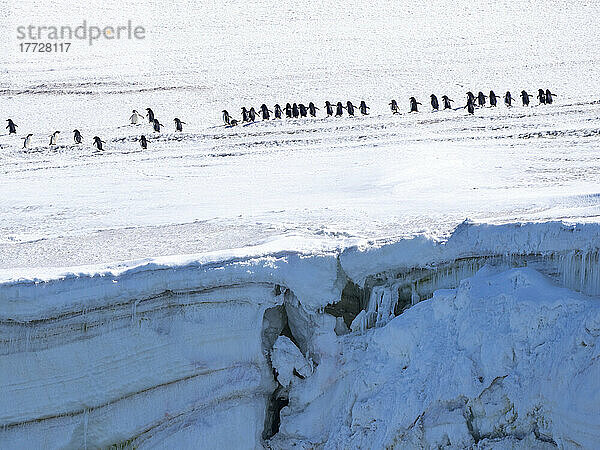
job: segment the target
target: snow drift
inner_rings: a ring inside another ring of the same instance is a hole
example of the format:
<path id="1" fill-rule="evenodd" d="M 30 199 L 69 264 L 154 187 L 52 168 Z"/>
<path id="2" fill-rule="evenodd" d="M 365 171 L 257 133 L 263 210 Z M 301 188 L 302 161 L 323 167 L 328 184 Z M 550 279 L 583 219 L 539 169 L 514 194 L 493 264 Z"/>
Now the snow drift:
<path id="1" fill-rule="evenodd" d="M 600 224 L 529 223 L 493 226 L 464 223 L 445 242 L 419 237 L 388 244 L 305 251 L 234 252 L 136 262 L 112 268 L 94 268 L 5 278 L 0 287 L 0 443 L 9 447 L 82 448 L 119 447 L 286 448 L 293 444 L 306 448 L 456 446 L 588 447 L 600 440 L 598 337 L 600 333 L 600 267 L 598 263 Z"/>

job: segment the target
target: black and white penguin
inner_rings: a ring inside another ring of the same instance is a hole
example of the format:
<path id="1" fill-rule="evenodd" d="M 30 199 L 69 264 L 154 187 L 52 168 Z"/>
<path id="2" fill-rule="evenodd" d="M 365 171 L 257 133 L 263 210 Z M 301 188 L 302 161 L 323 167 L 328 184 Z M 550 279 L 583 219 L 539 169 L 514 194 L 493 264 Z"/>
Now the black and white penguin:
<path id="1" fill-rule="evenodd" d="M 80 130 L 75 129 L 74 131 L 73 129 L 74 136 L 73 136 L 75 144 L 81 144 L 82 142 L 82 137 L 79 131 Z"/>
<path id="2" fill-rule="evenodd" d="M 352 103 L 351 101 L 347 101 L 346 108 L 347 111 L 350 116 L 354 116 L 354 113 L 355 107 Z"/>
<path id="3" fill-rule="evenodd" d="M 175 118 L 174 120 L 175 124 L 175 130 L 178 132 L 182 132 L 182 125 L 187 123 L 181 121 L 179 118 Z"/>
<path id="4" fill-rule="evenodd" d="M 159 132 L 160 132 L 160 128 L 164 126 L 157 120 L 159 119 L 154 119 L 153 123 L 153 127 L 154 131 Z"/>
<path id="5" fill-rule="evenodd" d="M 249 120 L 249 114 L 248 110 L 244 107 L 241 108 L 242 116 L 242 122 L 248 122 Z"/>
<path id="6" fill-rule="evenodd" d="M 475 106 L 475 100 L 468 99 L 467 101 L 467 105 L 463 108 L 467 109 L 468 113 L 470 114 L 474 114 Z"/>
<path id="7" fill-rule="evenodd" d="M 146 108 L 147 113 L 147 117 L 150 124 L 153 124 L 154 120 L 155 119 L 154 114 L 151 108 Z"/>
<path id="8" fill-rule="evenodd" d="M 23 148 L 30 148 L 32 134 L 28 134 L 24 139 L 23 137 L 24 142 L 23 144 Z"/>
<path id="9" fill-rule="evenodd" d="M 130 117 L 130 123 L 133 125 L 137 125 L 138 123 L 144 116 L 140 115 L 136 110 L 133 110 L 132 114 Z"/>
<path id="10" fill-rule="evenodd" d="M 444 104 L 444 109 L 451 109 L 451 103 L 455 101 L 451 99 L 446 95 L 444 95 L 443 97 L 442 95 L 443 106 Z"/>
<path id="11" fill-rule="evenodd" d="M 295 102 L 292 106 L 292 117 L 294 118 L 298 118 L 299 116 L 299 109 L 297 104 Z"/>
<path id="12" fill-rule="evenodd" d="M 266 105 L 267 104 L 262 104 L 260 108 L 260 113 L 262 117 L 262 120 L 269 120 L 271 111 L 270 111 Z"/>
<path id="13" fill-rule="evenodd" d="M 316 112 L 319 108 L 316 107 L 313 102 L 309 102 L 308 108 L 310 116 L 312 117 L 316 117 Z"/>
<path id="14" fill-rule="evenodd" d="M 298 107 L 300 115 L 300 117 L 304 118 L 307 117 L 308 111 L 305 105 L 301 104 L 299 104 Z"/>
<path id="15" fill-rule="evenodd" d="M 546 103 L 548 104 L 552 104 L 553 102 L 553 96 L 556 96 L 556 94 L 550 93 L 552 92 L 548 89 L 547 88 L 545 93 L 546 95 Z"/>
<path id="16" fill-rule="evenodd" d="M 16 128 L 18 127 L 11 119 L 7 119 L 8 124 L 6 128 L 9 130 L 9 134 L 16 134 Z"/>
<path id="17" fill-rule="evenodd" d="M 225 124 L 226 125 L 230 125 L 231 119 L 231 117 L 227 110 L 222 110 L 222 117 Z"/>
<path id="18" fill-rule="evenodd" d="M 332 104 L 328 101 L 326 101 L 325 104 L 326 113 L 328 117 L 333 115 L 333 108 Z"/>
<path id="19" fill-rule="evenodd" d="M 95 136 L 94 135 L 93 141 L 93 145 L 99 150 L 103 150 L 103 143 L 106 143 L 99 138 L 101 137 Z"/>
<path id="20" fill-rule="evenodd" d="M 415 98 L 416 97 L 411 97 L 410 100 L 410 112 L 418 112 L 418 105 L 421 105 L 421 103 L 417 102 Z"/>
<path id="21" fill-rule="evenodd" d="M 495 94 L 493 90 L 491 90 L 489 94 L 489 99 L 491 108 L 492 107 L 496 107 L 497 105 L 497 99 L 501 98 Z"/>
<path id="22" fill-rule="evenodd" d="M 398 105 L 396 100 L 391 100 L 391 103 L 390 101 L 389 105 L 393 114 L 398 114 L 399 112 L 399 110 Z"/>
<path id="23" fill-rule="evenodd" d="M 147 140 L 145 136 L 143 135 L 141 135 L 140 138 L 140 145 L 142 149 L 147 149 Z"/>
<path id="24" fill-rule="evenodd" d="M 363 99 L 360 104 L 359 109 L 362 115 L 369 115 L 368 110 L 371 109 L 367 106 L 365 101 Z"/>
<path id="25" fill-rule="evenodd" d="M 50 142 L 49 144 L 50 146 L 57 145 L 58 134 L 60 134 L 60 131 L 56 131 L 51 135 L 50 136 Z"/>
<path id="26" fill-rule="evenodd" d="M 470 100 L 473 103 L 475 103 L 475 98 L 474 94 L 470 91 L 466 93 L 467 97 L 467 104 Z"/>
<path id="27" fill-rule="evenodd" d="M 341 102 L 338 102 L 336 106 L 336 110 L 335 117 L 341 117 L 343 114 L 343 110 L 344 108 Z"/>
<path id="28" fill-rule="evenodd" d="M 235 119 L 231 119 L 230 124 L 230 126 L 237 126 L 239 122 L 237 122 L 239 121 Z"/>
<path id="29" fill-rule="evenodd" d="M 438 99 L 435 94 L 431 94 L 431 105 L 434 111 L 435 109 L 435 111 L 439 110 L 439 104 Z"/>
<path id="30" fill-rule="evenodd" d="M 248 112 L 248 117 L 251 122 L 253 122 L 256 120 L 256 116 L 257 116 L 255 109 L 252 106 Z"/>
<path id="31" fill-rule="evenodd" d="M 546 94 L 544 90 L 539 88 L 537 97 L 538 99 L 540 104 L 545 104 L 547 103 Z"/>
<path id="32" fill-rule="evenodd" d="M 480 91 L 478 94 L 477 98 L 478 104 L 481 107 L 485 106 L 487 96 L 484 95 L 483 92 Z"/>
<path id="33" fill-rule="evenodd" d="M 286 118 L 292 118 L 293 113 L 291 104 L 290 103 L 286 103 L 285 109 Z"/>
<path id="34" fill-rule="evenodd" d="M 513 99 L 511 94 L 510 91 L 507 91 L 504 97 L 504 102 L 507 107 L 511 107 Z"/>
<path id="35" fill-rule="evenodd" d="M 523 106 L 529 106 L 530 101 L 529 98 L 533 96 L 529 94 L 524 90 L 521 93 L 521 95 Z"/>
<path id="36" fill-rule="evenodd" d="M 274 107 L 274 115 L 276 119 L 280 119 L 282 118 L 282 114 L 283 112 L 280 105 L 278 104 L 277 103 Z"/>

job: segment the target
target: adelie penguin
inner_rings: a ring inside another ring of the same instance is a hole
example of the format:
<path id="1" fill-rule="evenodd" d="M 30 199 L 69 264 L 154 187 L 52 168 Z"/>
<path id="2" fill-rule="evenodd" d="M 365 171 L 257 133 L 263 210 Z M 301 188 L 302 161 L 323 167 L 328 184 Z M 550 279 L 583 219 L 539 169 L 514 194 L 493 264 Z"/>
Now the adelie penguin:
<path id="1" fill-rule="evenodd" d="M 466 93 L 467 97 L 467 102 L 475 102 L 475 98 L 474 94 L 470 91 Z"/>
<path id="2" fill-rule="evenodd" d="M 298 107 L 300 115 L 300 117 L 304 118 L 307 117 L 308 111 L 305 105 L 301 104 L 299 104 Z"/>
<path id="3" fill-rule="evenodd" d="M 60 134 L 60 131 L 56 131 L 51 135 L 50 136 L 50 141 L 49 145 L 52 146 L 57 145 L 58 134 Z"/>
<path id="4" fill-rule="evenodd" d="M 155 119 L 154 114 L 151 108 L 146 108 L 147 113 L 147 117 L 150 124 L 153 124 L 154 120 Z"/>
<path id="5" fill-rule="evenodd" d="M 154 131 L 159 132 L 160 132 L 160 128 L 164 126 L 157 120 L 159 119 L 154 119 L 153 123 L 153 127 Z"/>
<path id="6" fill-rule="evenodd" d="M 235 119 L 231 119 L 230 124 L 230 126 L 237 126 L 239 122 L 237 122 L 239 121 Z"/>
<path id="7" fill-rule="evenodd" d="M 545 91 L 546 97 L 546 103 L 548 104 L 552 104 L 553 102 L 553 101 L 552 97 L 557 95 L 552 93 L 551 92 L 549 89 L 546 89 L 546 93 Z"/>
<path id="8" fill-rule="evenodd" d="M 26 148 L 30 148 L 32 134 L 28 134 L 25 138 L 23 138 L 24 141 L 23 146 L 24 150 Z"/>
<path id="9" fill-rule="evenodd" d="M 82 142 L 82 137 L 79 131 L 80 130 L 75 129 L 74 131 L 73 129 L 74 137 L 73 135 L 74 143 L 77 144 L 81 144 Z"/>
<path id="10" fill-rule="evenodd" d="M 147 149 L 147 140 L 145 136 L 143 135 L 141 135 L 140 140 L 140 145 L 142 149 Z"/>
<path id="11" fill-rule="evenodd" d="M 133 125 L 137 125 L 138 123 L 144 116 L 140 115 L 136 110 L 133 110 L 132 114 L 130 117 L 130 123 Z"/>
<path id="12" fill-rule="evenodd" d="M 496 107 L 497 105 L 497 99 L 501 98 L 495 94 L 493 90 L 491 90 L 489 94 L 489 99 L 491 108 L 492 107 Z"/>
<path id="13" fill-rule="evenodd" d="M 249 114 L 248 110 L 244 107 L 241 108 L 242 118 L 242 122 L 248 122 L 249 120 Z"/>
<path id="14" fill-rule="evenodd" d="M 521 93 L 521 95 L 523 106 L 529 106 L 530 100 L 529 100 L 532 95 L 528 94 L 524 89 Z"/>
<path id="15" fill-rule="evenodd" d="M 504 97 L 504 102 L 507 107 L 511 107 L 513 99 L 511 94 L 510 91 L 507 91 Z"/>
<path id="16" fill-rule="evenodd" d="M 310 116 L 312 117 L 316 117 L 316 112 L 319 108 L 316 107 L 313 102 L 309 102 L 308 108 Z"/>
<path id="17" fill-rule="evenodd" d="M 547 103 L 546 94 L 544 90 L 539 88 L 537 97 L 538 99 L 540 104 L 545 104 Z"/>
<path id="18" fill-rule="evenodd" d="M 477 98 L 478 104 L 481 107 L 485 106 L 487 96 L 484 95 L 483 92 L 480 91 L 478 94 Z"/>
<path id="19" fill-rule="evenodd" d="M 329 101 L 326 101 L 325 104 L 326 113 L 328 117 L 332 116 L 333 114 L 333 107 Z"/>
<path id="20" fill-rule="evenodd" d="M 285 110 L 286 118 L 292 118 L 293 110 L 292 112 L 292 107 L 290 103 L 286 103 Z"/>
<path id="21" fill-rule="evenodd" d="M 344 108 L 341 102 L 338 102 L 336 106 L 336 110 L 335 117 L 341 117 L 343 114 L 343 110 Z"/>
<path id="22" fill-rule="evenodd" d="M 435 109 L 435 111 L 439 110 L 439 103 L 437 97 L 433 94 L 431 94 L 431 105 L 434 111 Z"/>
<path id="23" fill-rule="evenodd" d="M 443 97 L 442 95 L 443 106 L 444 104 L 444 109 L 451 109 L 451 103 L 455 101 L 451 99 L 446 95 L 444 95 Z"/>
<path id="24" fill-rule="evenodd" d="M 229 114 L 227 110 L 223 110 L 222 113 L 222 118 L 225 124 L 226 125 L 230 125 L 231 120 L 231 116 Z"/>
<path id="25" fill-rule="evenodd" d="M 295 102 L 292 107 L 292 117 L 294 118 L 298 118 L 299 116 L 299 109 L 297 104 Z"/>
<path id="26" fill-rule="evenodd" d="M 347 111 L 350 116 L 354 116 L 354 113 L 355 107 L 352 103 L 351 101 L 347 101 L 347 103 L 346 107 Z"/>
<path id="27" fill-rule="evenodd" d="M 399 110 L 398 105 L 396 100 L 391 100 L 391 103 L 390 101 L 389 105 L 393 114 L 399 114 Z"/>
<path id="28" fill-rule="evenodd" d="M 467 105 L 463 108 L 467 109 L 468 113 L 470 114 L 474 114 L 475 106 L 475 100 L 473 99 L 468 99 L 467 101 Z"/>
<path id="29" fill-rule="evenodd" d="M 274 107 L 274 113 L 275 119 L 280 119 L 282 118 L 282 114 L 283 112 L 280 105 L 278 104 L 277 103 Z"/>
<path id="30" fill-rule="evenodd" d="M 262 116 L 262 120 L 269 120 L 271 111 L 270 111 L 266 105 L 267 104 L 262 104 L 260 108 L 260 113 Z"/>
<path id="31" fill-rule="evenodd" d="M 359 109 L 362 115 L 369 115 L 368 110 L 371 109 L 367 106 L 365 101 L 363 99 L 360 104 Z"/>
<path id="32" fill-rule="evenodd" d="M 182 132 L 182 125 L 187 123 L 181 121 L 179 118 L 175 118 L 174 120 L 175 124 L 175 128 L 177 132 Z"/>
<path id="33" fill-rule="evenodd" d="M 103 150 L 103 144 L 106 143 L 99 138 L 101 137 L 95 136 L 94 136 L 93 141 L 93 145 L 99 150 Z"/>
<path id="34" fill-rule="evenodd" d="M 257 119 L 256 118 L 257 115 L 255 110 L 252 106 L 248 112 L 248 117 L 251 122 L 253 122 Z"/>
<path id="35" fill-rule="evenodd" d="M 8 124 L 6 128 L 9 130 L 9 135 L 12 134 L 16 134 L 16 130 L 17 126 L 11 119 L 7 119 Z"/>
<path id="36" fill-rule="evenodd" d="M 421 105 L 421 103 L 417 102 L 415 98 L 416 97 L 411 97 L 410 100 L 410 112 L 418 112 L 418 105 Z"/>

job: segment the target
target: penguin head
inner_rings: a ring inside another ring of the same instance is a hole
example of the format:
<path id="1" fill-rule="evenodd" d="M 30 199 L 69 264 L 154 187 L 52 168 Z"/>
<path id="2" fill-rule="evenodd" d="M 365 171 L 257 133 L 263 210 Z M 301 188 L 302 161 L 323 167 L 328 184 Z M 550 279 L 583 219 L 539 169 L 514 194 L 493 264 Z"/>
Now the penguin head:
<path id="1" fill-rule="evenodd" d="M 27 135 L 27 137 L 31 137 L 33 134 L 32 135 L 31 133 Z"/>
<path id="2" fill-rule="evenodd" d="M 174 121 L 176 122 L 180 122 L 180 119 L 179 118 L 175 118 Z"/>
<path id="3" fill-rule="evenodd" d="M 75 133 L 79 133 L 79 130 L 76 129 L 72 131 Z"/>
<path id="4" fill-rule="evenodd" d="M 431 94 L 430 97 L 433 98 L 436 96 L 433 94 Z"/>
<path id="5" fill-rule="evenodd" d="M 56 134 L 54 135 L 59 134 L 60 134 L 60 131 L 56 131 L 52 134 Z"/>

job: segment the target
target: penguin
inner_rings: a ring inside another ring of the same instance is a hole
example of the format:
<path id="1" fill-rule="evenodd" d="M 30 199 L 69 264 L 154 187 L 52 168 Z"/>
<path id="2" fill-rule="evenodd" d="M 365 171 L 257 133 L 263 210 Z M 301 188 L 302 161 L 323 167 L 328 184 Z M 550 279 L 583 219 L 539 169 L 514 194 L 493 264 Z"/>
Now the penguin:
<path id="1" fill-rule="evenodd" d="M 231 119 L 230 124 L 230 126 L 237 126 L 239 122 L 237 122 L 239 121 L 235 119 Z"/>
<path id="2" fill-rule="evenodd" d="M 133 110 L 133 112 L 131 116 L 130 117 L 130 123 L 133 125 L 137 125 L 139 120 L 145 116 L 140 115 L 136 110 Z"/>
<path id="3" fill-rule="evenodd" d="M 300 113 L 300 117 L 304 118 L 307 117 L 308 110 L 307 109 L 305 105 L 301 104 L 299 104 L 298 107 Z"/>
<path id="4" fill-rule="evenodd" d="M 249 122 L 249 114 L 246 108 L 244 107 L 241 108 L 242 112 L 242 122 Z"/>
<path id="5" fill-rule="evenodd" d="M 491 90 L 489 94 L 489 99 L 491 108 L 492 107 L 496 107 L 497 105 L 497 99 L 500 98 L 500 97 L 495 94 L 493 90 Z"/>
<path id="6" fill-rule="evenodd" d="M 140 140 L 140 145 L 142 149 L 147 149 L 147 140 L 145 136 L 143 135 L 141 135 Z"/>
<path id="7" fill-rule="evenodd" d="M 467 109 L 468 113 L 470 114 L 474 114 L 475 104 L 475 100 L 468 99 L 467 101 L 467 105 L 463 108 Z"/>
<path id="8" fill-rule="evenodd" d="M 546 95 L 544 90 L 543 89 L 539 89 L 537 98 L 538 98 L 540 104 L 546 104 Z"/>
<path id="9" fill-rule="evenodd" d="M 154 119 L 153 123 L 153 127 L 154 131 L 159 132 L 160 132 L 160 129 L 163 125 L 159 123 L 158 119 Z"/>
<path id="10" fill-rule="evenodd" d="M 524 90 L 521 93 L 521 95 L 523 106 L 528 106 L 530 102 L 529 98 L 533 96 L 529 94 Z"/>
<path id="11" fill-rule="evenodd" d="M 391 100 L 391 103 L 390 101 L 389 105 L 393 114 L 398 114 L 399 112 L 398 104 L 397 104 L 396 100 Z"/>
<path id="12" fill-rule="evenodd" d="M 355 107 L 352 103 L 351 101 L 347 101 L 347 105 L 346 108 L 350 116 L 354 116 L 354 113 Z"/>
<path id="13" fill-rule="evenodd" d="M 344 108 L 341 102 L 338 102 L 336 106 L 336 110 L 335 117 L 341 117 L 343 114 L 343 110 Z"/>
<path id="14" fill-rule="evenodd" d="M 546 89 L 545 93 L 546 97 L 546 103 L 548 104 L 552 104 L 553 102 L 553 101 L 552 97 L 557 95 L 552 93 L 551 92 L 549 89 Z"/>
<path id="15" fill-rule="evenodd" d="M 177 132 L 182 132 L 182 125 L 187 123 L 181 121 L 179 118 L 175 118 L 174 120 L 175 124 L 175 128 Z"/>
<path id="16" fill-rule="evenodd" d="M 316 110 L 320 109 L 316 107 L 313 102 L 309 102 L 308 108 L 310 116 L 312 117 L 316 117 Z"/>
<path id="17" fill-rule="evenodd" d="M 150 124 L 153 124 L 154 120 L 154 114 L 151 108 L 146 108 L 147 114 L 148 112 L 147 117 Z"/>
<path id="18" fill-rule="evenodd" d="M 222 110 L 222 118 L 225 124 L 226 125 L 230 125 L 231 119 L 231 117 L 227 110 Z"/>
<path id="19" fill-rule="evenodd" d="M 328 118 L 329 117 L 333 115 L 333 107 L 329 101 L 326 101 L 325 103 L 325 107 Z"/>
<path id="20" fill-rule="evenodd" d="M 6 128 L 9 130 L 9 135 L 12 134 L 16 134 L 16 128 L 18 127 L 11 119 L 7 119 L 8 124 Z"/>
<path id="21" fill-rule="evenodd" d="M 470 91 L 466 93 L 467 97 L 467 102 L 475 102 L 475 98 L 474 94 Z"/>
<path id="22" fill-rule="evenodd" d="M 257 119 L 256 118 L 257 115 L 255 110 L 252 106 L 248 112 L 248 116 L 251 122 L 253 122 Z"/>
<path id="23" fill-rule="evenodd" d="M 507 107 L 511 107 L 513 99 L 511 94 L 510 91 L 507 91 L 504 97 L 504 102 Z"/>
<path id="24" fill-rule="evenodd" d="M 290 103 L 286 103 L 285 110 L 286 118 L 292 118 L 292 107 Z"/>
<path id="25" fill-rule="evenodd" d="M 56 131 L 51 135 L 50 136 L 50 142 L 49 144 L 50 146 L 57 145 L 57 141 L 58 135 L 60 132 L 61 131 Z"/>
<path id="26" fill-rule="evenodd" d="M 25 138 L 23 138 L 24 141 L 23 146 L 24 150 L 26 148 L 30 148 L 31 140 L 31 138 L 32 134 L 28 134 Z"/>
<path id="27" fill-rule="evenodd" d="M 294 118 L 298 118 L 299 116 L 299 109 L 297 104 L 295 102 L 292 107 L 292 117 Z"/>
<path id="28" fill-rule="evenodd" d="M 94 136 L 93 141 L 93 145 L 99 150 L 103 150 L 103 143 L 105 143 L 105 142 L 101 140 L 98 136 Z"/>
<path id="29" fill-rule="evenodd" d="M 444 95 L 443 97 L 442 95 L 443 106 L 444 104 L 444 109 L 451 109 L 451 103 L 455 101 L 451 99 L 446 95 Z"/>
<path id="30" fill-rule="evenodd" d="M 477 98 L 478 102 L 478 105 L 481 107 L 485 106 L 487 96 L 484 95 L 483 92 L 480 91 L 478 94 Z"/>
<path id="31" fill-rule="evenodd" d="M 81 144 L 82 142 L 82 137 L 79 131 L 80 130 L 75 129 L 74 131 L 73 129 L 74 136 L 74 140 L 75 144 Z"/>
<path id="32" fill-rule="evenodd" d="M 421 105 L 421 103 L 417 102 L 415 98 L 411 96 L 410 101 L 410 112 L 418 112 L 418 105 Z"/>
<path id="33" fill-rule="evenodd" d="M 269 120 L 271 111 L 270 111 L 266 105 L 267 104 L 262 104 L 260 108 L 260 113 L 262 116 L 262 120 Z"/>
<path id="34" fill-rule="evenodd" d="M 433 109 L 433 110 L 438 111 L 439 109 L 439 103 L 437 97 L 433 94 L 431 94 L 431 105 Z"/>
<path id="35" fill-rule="evenodd" d="M 274 115 L 276 119 L 281 119 L 282 117 L 282 110 L 280 105 L 278 104 L 277 103 L 274 107 Z"/>
<path id="36" fill-rule="evenodd" d="M 369 115 L 368 110 L 371 109 L 367 106 L 365 101 L 363 99 L 360 104 L 359 109 L 362 115 Z"/>

